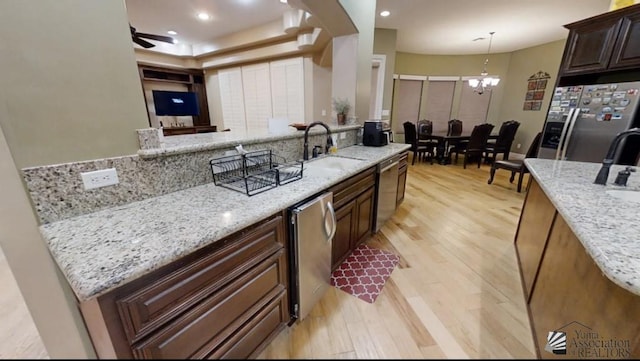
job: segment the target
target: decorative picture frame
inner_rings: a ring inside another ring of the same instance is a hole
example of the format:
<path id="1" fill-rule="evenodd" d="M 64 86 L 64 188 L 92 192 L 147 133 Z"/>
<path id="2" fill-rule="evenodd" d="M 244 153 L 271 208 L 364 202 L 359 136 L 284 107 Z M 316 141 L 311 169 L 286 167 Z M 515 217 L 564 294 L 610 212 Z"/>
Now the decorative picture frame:
<path id="1" fill-rule="evenodd" d="M 551 78 L 549 74 L 540 70 L 536 73 L 530 76 L 527 80 L 527 90 L 525 94 L 525 100 L 523 104 L 523 111 L 537 111 L 541 110 L 546 88 L 548 83 L 548 79 Z"/>

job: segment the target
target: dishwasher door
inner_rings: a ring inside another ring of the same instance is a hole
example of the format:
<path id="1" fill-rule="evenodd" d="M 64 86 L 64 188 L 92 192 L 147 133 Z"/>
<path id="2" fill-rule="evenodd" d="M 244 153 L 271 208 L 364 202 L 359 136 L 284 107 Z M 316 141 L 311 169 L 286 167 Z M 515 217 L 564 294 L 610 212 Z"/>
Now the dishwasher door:
<path id="1" fill-rule="evenodd" d="M 397 193 L 398 185 L 399 155 L 383 161 L 378 165 L 378 189 L 377 191 L 375 232 L 378 232 L 384 223 L 395 213 L 396 209 Z"/>
<path id="2" fill-rule="evenodd" d="M 293 316 L 298 319 L 304 319 L 330 286 L 331 278 L 331 258 L 332 240 L 335 234 L 337 225 L 333 205 L 333 192 L 327 192 L 291 209 L 293 265 L 291 275 L 295 288 L 292 292 L 292 306 Z"/>

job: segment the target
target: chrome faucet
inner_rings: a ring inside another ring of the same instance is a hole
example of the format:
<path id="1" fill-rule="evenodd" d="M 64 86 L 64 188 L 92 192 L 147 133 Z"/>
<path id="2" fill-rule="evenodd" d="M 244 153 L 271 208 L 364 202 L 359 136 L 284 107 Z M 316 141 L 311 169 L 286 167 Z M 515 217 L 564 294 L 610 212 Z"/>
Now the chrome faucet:
<path id="1" fill-rule="evenodd" d="M 640 135 L 640 128 L 635 127 L 619 133 L 612 141 L 607 154 L 605 158 L 594 182 L 595 184 L 606 185 L 609 173 L 609 169 L 614 162 L 614 158 L 617 151 L 619 145 L 621 141 L 630 135 Z"/>
<path id="2" fill-rule="evenodd" d="M 308 135 L 309 131 L 313 126 L 320 125 L 326 129 L 327 133 L 327 137 L 325 149 L 325 154 L 328 153 L 329 149 L 333 146 L 333 142 L 331 136 L 331 132 L 329 128 L 325 123 L 321 122 L 313 122 L 307 126 L 304 136 L 304 141 L 303 160 L 309 160 L 308 139 Z"/>

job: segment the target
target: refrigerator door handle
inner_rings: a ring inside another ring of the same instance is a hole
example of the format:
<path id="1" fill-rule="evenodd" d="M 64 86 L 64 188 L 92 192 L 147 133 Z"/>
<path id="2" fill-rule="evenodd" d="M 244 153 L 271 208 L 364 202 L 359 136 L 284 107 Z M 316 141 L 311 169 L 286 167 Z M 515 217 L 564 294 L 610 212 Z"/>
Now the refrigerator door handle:
<path id="1" fill-rule="evenodd" d="M 325 222 L 325 231 L 327 234 L 327 242 L 331 242 L 337 230 L 337 223 L 335 211 L 333 207 L 331 202 L 327 202 L 326 207 L 328 211 L 328 212 L 325 213 L 325 220 L 326 218 L 326 214 L 330 214 L 331 215 L 332 227 L 330 232 L 326 232 L 326 219 Z"/>
<path id="2" fill-rule="evenodd" d="M 562 130 L 560 135 L 560 139 L 556 152 L 555 160 L 561 160 L 562 151 L 564 147 L 565 139 L 565 135 L 567 131 L 568 126 L 572 119 L 574 114 L 575 108 L 570 108 L 568 116 L 566 121 L 564 122 Z"/>
<path id="3" fill-rule="evenodd" d="M 566 156 L 566 153 L 568 148 L 569 142 L 571 138 L 575 124 L 580 113 L 580 109 L 576 108 L 574 111 L 573 115 L 570 119 L 569 127 L 568 127 L 566 139 L 563 147 L 562 154 L 560 160 L 564 160 Z"/>

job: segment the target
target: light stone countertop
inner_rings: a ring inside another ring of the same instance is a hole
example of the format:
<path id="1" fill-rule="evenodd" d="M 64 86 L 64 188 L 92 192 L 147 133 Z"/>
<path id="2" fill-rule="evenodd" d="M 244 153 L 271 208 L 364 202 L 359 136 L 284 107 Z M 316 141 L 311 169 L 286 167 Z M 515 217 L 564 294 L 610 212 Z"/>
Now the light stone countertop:
<path id="1" fill-rule="evenodd" d="M 640 295 L 640 203 L 616 198 L 606 193 L 609 189 L 636 191 L 640 191 L 640 173 L 632 173 L 625 187 L 613 185 L 617 172 L 625 167 L 617 165 L 611 167 L 607 186 L 593 184 L 601 165 L 597 163 L 562 161 L 543 159 L 526 159 L 525 163 L 533 176 L 604 274 L 613 282 L 637 295 Z"/>
<path id="2" fill-rule="evenodd" d="M 359 159 L 361 163 L 351 169 L 328 172 L 311 172 L 309 176 L 252 196 L 217 186 L 211 183 L 164 195 L 40 226 L 40 230 L 54 258 L 80 301 L 87 301 L 152 271 L 306 199 L 331 186 L 376 164 L 382 160 L 408 149 L 408 144 L 392 143 L 383 147 L 367 147 L 355 145 L 338 150 L 337 156 Z M 305 163 L 305 169 L 313 169 L 313 160 Z"/>
<path id="3" fill-rule="evenodd" d="M 164 141 L 161 148 L 144 149 L 138 150 L 138 155 L 142 158 L 149 158 L 209 150 L 235 146 L 239 144 L 247 145 L 267 141 L 275 141 L 284 139 L 303 138 L 305 131 L 300 131 L 292 127 L 289 127 L 281 132 L 273 133 L 266 132 L 261 133 L 254 130 L 250 134 L 245 132 L 239 131 L 216 132 L 182 135 L 164 136 Z M 361 128 L 360 124 L 354 125 L 329 125 L 331 132 L 339 132 Z M 323 134 L 327 131 L 321 126 L 315 126 L 309 130 L 309 135 Z"/>

